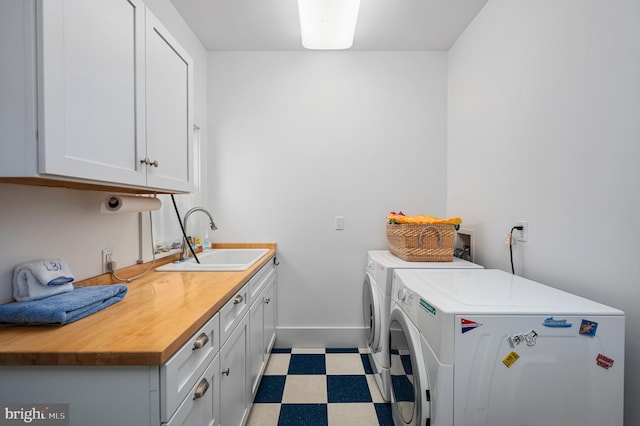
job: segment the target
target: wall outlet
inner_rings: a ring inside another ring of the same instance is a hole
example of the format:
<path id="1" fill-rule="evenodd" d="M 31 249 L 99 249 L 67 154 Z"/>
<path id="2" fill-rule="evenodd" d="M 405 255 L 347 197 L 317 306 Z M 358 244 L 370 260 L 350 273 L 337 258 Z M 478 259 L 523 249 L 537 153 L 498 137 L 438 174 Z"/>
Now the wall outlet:
<path id="1" fill-rule="evenodd" d="M 514 236 L 517 241 L 523 242 L 527 242 L 528 240 L 528 236 L 529 230 L 528 225 L 528 221 L 520 220 L 514 225 L 517 226 L 521 226 L 524 228 L 520 231 L 521 230 L 515 230 L 514 232 Z"/>
<path id="2" fill-rule="evenodd" d="M 109 263 L 113 261 L 114 253 L 114 249 L 112 248 L 107 248 L 102 250 L 102 273 L 106 273 L 110 272 L 108 265 Z"/>
<path id="3" fill-rule="evenodd" d="M 335 219 L 335 229 L 338 230 L 344 230 L 344 217 L 342 216 L 336 216 Z"/>

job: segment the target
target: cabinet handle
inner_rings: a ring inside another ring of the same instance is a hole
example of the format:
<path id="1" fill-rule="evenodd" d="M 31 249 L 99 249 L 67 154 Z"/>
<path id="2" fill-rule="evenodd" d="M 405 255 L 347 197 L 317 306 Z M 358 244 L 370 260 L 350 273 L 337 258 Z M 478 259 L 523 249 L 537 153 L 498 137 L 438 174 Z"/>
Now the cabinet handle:
<path id="1" fill-rule="evenodd" d="M 234 304 L 238 304 L 242 302 L 243 302 L 244 299 L 242 295 L 237 295 L 234 300 Z"/>
<path id="2" fill-rule="evenodd" d="M 209 339 L 207 335 L 208 334 L 203 333 L 198 336 L 194 342 L 192 350 L 196 350 L 201 348 L 205 346 L 208 343 Z"/>
<path id="3" fill-rule="evenodd" d="M 269 304 L 270 302 L 270 298 L 266 298 L 264 301 L 264 303 Z"/>
<path id="4" fill-rule="evenodd" d="M 221 374 L 228 376 L 229 376 L 230 372 L 230 370 L 231 369 L 227 368 L 223 370 L 222 370 Z"/>
<path id="5" fill-rule="evenodd" d="M 205 377 L 203 378 L 198 385 L 195 392 L 193 396 L 193 400 L 199 399 L 200 398 L 204 396 L 207 391 L 209 387 L 209 384 Z"/>
<path id="6" fill-rule="evenodd" d="M 142 164 L 149 165 L 156 167 L 160 166 L 159 165 L 158 161 L 156 160 L 152 162 L 148 157 L 143 158 L 145 159 L 140 160 L 141 165 Z"/>

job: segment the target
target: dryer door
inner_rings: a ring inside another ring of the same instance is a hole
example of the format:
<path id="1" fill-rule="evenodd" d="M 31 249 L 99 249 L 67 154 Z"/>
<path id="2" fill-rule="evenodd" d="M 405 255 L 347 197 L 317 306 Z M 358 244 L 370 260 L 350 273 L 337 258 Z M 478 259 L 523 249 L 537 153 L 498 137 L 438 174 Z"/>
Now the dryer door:
<path id="1" fill-rule="evenodd" d="M 396 305 L 391 313 L 389 334 L 390 342 L 390 369 L 392 392 L 392 414 L 395 425 L 409 425 L 409 426 L 430 424 L 431 410 L 430 384 L 425 362 L 422 352 L 419 332 L 415 326 L 408 320 L 406 316 Z"/>
<path id="2" fill-rule="evenodd" d="M 381 305 L 381 301 L 376 288 L 376 284 L 372 277 L 367 273 L 364 280 L 363 287 L 363 305 L 364 325 L 366 341 L 369 348 L 374 351 L 379 350 L 379 346 L 381 329 L 381 317 L 380 313 Z"/>

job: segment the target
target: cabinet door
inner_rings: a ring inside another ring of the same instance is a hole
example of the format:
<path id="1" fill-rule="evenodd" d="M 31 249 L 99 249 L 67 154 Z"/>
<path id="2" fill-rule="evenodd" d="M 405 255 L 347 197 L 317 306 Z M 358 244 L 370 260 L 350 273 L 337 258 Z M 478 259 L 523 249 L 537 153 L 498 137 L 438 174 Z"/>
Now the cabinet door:
<path id="1" fill-rule="evenodd" d="M 276 314 L 277 310 L 276 295 L 276 279 L 274 275 L 273 280 L 265 290 L 264 297 L 264 340 L 265 362 L 268 358 L 268 355 L 271 351 L 275 342 L 276 336 Z"/>
<path id="2" fill-rule="evenodd" d="M 265 308 L 262 294 L 254 303 L 251 307 L 249 315 L 250 315 L 249 328 L 250 332 L 249 351 L 249 384 L 252 400 L 255 396 L 260 380 L 260 374 L 262 370 L 265 359 L 264 342 L 264 314 Z"/>
<path id="3" fill-rule="evenodd" d="M 145 95 L 144 90 L 145 58 L 144 31 L 145 7 L 141 0 L 109 0 L 97 1 L 75 0 L 39 0 L 37 9 L 38 31 L 38 125 L 39 173 L 136 185 L 145 185 L 147 172 L 138 162 L 139 154 L 143 153 L 145 141 L 144 126 Z"/>
<path id="4" fill-rule="evenodd" d="M 193 62 L 185 51 L 152 14 L 148 11 L 146 25 L 147 36 L 146 40 L 147 58 L 146 70 L 147 122 L 147 149 L 145 157 L 149 159 L 147 184 L 149 187 L 168 188 L 181 191 L 193 191 Z"/>
<path id="5" fill-rule="evenodd" d="M 220 368 L 221 421 L 221 425 L 239 425 L 243 424 L 247 415 L 250 403 L 247 385 L 248 381 L 247 368 L 248 331 L 249 316 L 245 315 L 222 347 L 220 354 Z"/>
<path id="6" fill-rule="evenodd" d="M 249 387 L 251 394 L 251 399 L 255 398 L 262 374 L 265 367 L 275 340 L 276 332 L 276 321 L 275 288 L 276 276 L 273 272 L 268 278 L 264 290 L 256 299 L 250 309 L 250 320 L 249 327 L 250 331 L 249 352 Z"/>

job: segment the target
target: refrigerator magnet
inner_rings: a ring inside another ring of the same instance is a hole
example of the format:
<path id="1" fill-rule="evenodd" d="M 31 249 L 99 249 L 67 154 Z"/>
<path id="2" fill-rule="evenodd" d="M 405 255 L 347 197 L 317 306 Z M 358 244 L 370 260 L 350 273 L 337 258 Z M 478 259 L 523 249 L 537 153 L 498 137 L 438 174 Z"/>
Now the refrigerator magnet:
<path id="1" fill-rule="evenodd" d="M 613 366 L 614 362 L 614 360 L 601 354 L 598 354 L 596 361 L 597 365 L 605 369 L 608 369 Z"/>
<path id="2" fill-rule="evenodd" d="M 596 332 L 598 324 L 599 323 L 583 319 L 580 326 L 579 333 L 580 334 L 592 337 L 596 335 Z"/>

